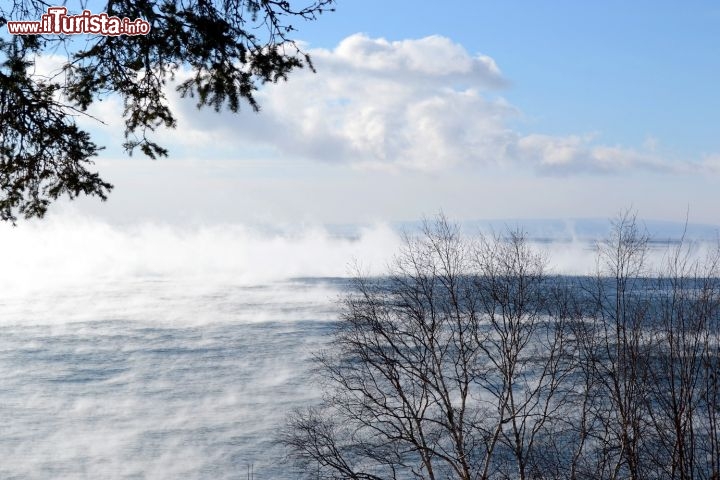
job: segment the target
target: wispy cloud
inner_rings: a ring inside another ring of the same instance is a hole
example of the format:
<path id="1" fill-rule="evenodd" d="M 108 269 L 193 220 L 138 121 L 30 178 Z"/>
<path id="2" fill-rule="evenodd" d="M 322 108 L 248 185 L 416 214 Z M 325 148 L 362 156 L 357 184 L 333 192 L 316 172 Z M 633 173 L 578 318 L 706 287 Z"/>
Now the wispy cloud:
<path id="1" fill-rule="evenodd" d="M 517 160 L 528 162 L 541 172 L 546 174 L 609 173 L 634 169 L 639 169 L 659 171 L 672 170 L 679 168 L 663 160 L 650 151 L 633 149 L 616 146 L 598 145 L 593 143 L 593 135 L 571 135 L 564 137 L 535 134 L 530 134 L 518 139 L 515 155 Z"/>

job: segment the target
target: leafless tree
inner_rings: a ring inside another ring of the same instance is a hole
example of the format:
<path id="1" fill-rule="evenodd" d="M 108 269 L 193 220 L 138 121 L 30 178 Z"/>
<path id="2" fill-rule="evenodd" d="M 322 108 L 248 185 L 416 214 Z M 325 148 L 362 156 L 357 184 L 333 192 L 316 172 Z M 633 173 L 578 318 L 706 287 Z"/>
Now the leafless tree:
<path id="1" fill-rule="evenodd" d="M 567 336 L 564 328 L 568 313 L 562 300 L 564 290 L 551 283 L 545 273 L 545 258 L 531 248 L 524 236 L 517 232 L 509 232 L 506 238 L 481 238 L 475 253 L 476 274 L 473 278 L 475 290 L 480 300 L 482 322 L 477 343 L 483 354 L 484 369 L 478 379 L 478 386 L 487 405 L 483 420 L 478 426 L 485 431 L 486 445 L 481 478 L 488 478 L 493 466 L 498 464 L 495 449 L 498 441 L 510 451 L 516 471 L 498 471 L 504 476 L 522 479 L 543 476 L 545 471 L 558 465 L 557 458 L 550 458 L 552 431 L 566 398 L 563 388 L 564 381 L 571 371 L 574 346 Z"/>
<path id="2" fill-rule="evenodd" d="M 665 477 L 678 479 L 711 478 L 715 461 L 707 462 L 712 455 L 710 427 L 713 411 L 717 411 L 717 402 L 702 389 L 708 385 L 706 374 L 715 375 L 706 369 L 708 360 L 712 363 L 711 347 L 717 337 L 718 302 L 720 298 L 720 286 L 718 282 L 718 250 L 713 250 L 703 258 L 693 258 L 692 244 L 683 240 L 669 252 L 666 266 L 657 279 L 656 292 L 653 303 L 655 323 L 651 326 L 656 346 L 649 357 L 652 361 L 650 389 L 651 394 L 647 412 L 648 418 L 652 419 L 656 438 L 652 450 L 657 470 Z"/>
<path id="3" fill-rule="evenodd" d="M 586 297 L 581 320 L 572 326 L 578 346 L 578 396 L 569 406 L 576 411 L 578 425 L 570 478 L 717 478 L 716 444 L 717 430 L 713 422 L 718 412 L 717 391 L 715 384 L 717 361 L 718 315 L 719 294 L 717 250 L 703 259 L 691 259 L 691 249 L 684 240 L 668 251 L 666 266 L 659 269 L 649 269 L 644 262 L 649 249 L 647 235 L 642 232 L 634 215 L 626 212 L 614 223 L 611 236 L 599 248 L 597 276 L 593 280 L 584 279 L 577 293 Z"/>
<path id="4" fill-rule="evenodd" d="M 589 430 L 584 433 L 582 448 L 589 448 L 591 469 L 584 474 L 606 478 L 628 478 L 637 479 L 642 477 L 641 446 L 645 433 L 644 407 L 646 403 L 648 370 L 644 353 L 650 346 L 647 332 L 649 299 L 643 293 L 643 282 L 647 273 L 645 262 L 648 248 L 648 237 L 640 228 L 633 214 L 627 212 L 615 220 L 609 237 L 598 246 L 598 267 L 596 275 L 583 289 L 588 295 L 586 336 L 581 343 L 584 349 L 582 369 L 589 390 L 586 394 L 585 417 L 581 422 Z"/>
<path id="5" fill-rule="evenodd" d="M 524 236 L 514 231 L 503 237 L 484 237 L 476 244 L 462 238 L 457 228 L 441 217 L 425 226 L 419 239 L 408 237 L 388 277 L 377 279 L 355 278 L 355 290 L 344 299 L 343 317 L 329 349 L 318 360 L 328 393 L 321 406 L 296 413 L 283 436 L 292 456 L 312 478 L 374 479 L 379 478 L 529 478 L 530 472 L 539 468 L 541 438 L 550 436 L 548 425 L 559 406 L 555 399 L 565 373 L 564 336 L 549 314 L 548 295 L 553 294 L 544 271 L 544 259 L 530 248 Z"/>
<path id="6" fill-rule="evenodd" d="M 520 231 L 469 239 L 443 217 L 425 224 L 419 237 L 408 236 L 386 277 L 373 278 L 356 275 L 354 287 L 342 300 L 342 315 L 328 348 L 318 356 L 318 377 L 326 394 L 321 404 L 294 413 L 281 437 L 304 478 L 333 479 L 643 479 L 647 478 L 718 479 L 720 444 L 720 252 L 716 250 L 702 261 L 691 259 L 684 242 L 669 252 L 666 268 L 655 271 L 646 264 L 650 241 L 632 213 L 623 214 L 613 223 L 610 237 L 599 245 L 597 274 L 587 277 L 560 277 L 547 274 L 545 257 L 536 251 Z"/>

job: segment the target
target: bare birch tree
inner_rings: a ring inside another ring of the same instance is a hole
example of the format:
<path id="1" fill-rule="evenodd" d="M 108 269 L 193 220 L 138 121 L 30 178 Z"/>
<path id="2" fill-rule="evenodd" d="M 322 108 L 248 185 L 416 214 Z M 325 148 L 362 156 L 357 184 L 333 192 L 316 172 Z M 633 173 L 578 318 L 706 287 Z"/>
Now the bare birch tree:
<path id="1" fill-rule="evenodd" d="M 614 222 L 609 238 L 599 245 L 597 274 L 589 277 L 560 277 L 548 275 L 545 260 L 519 231 L 468 239 L 443 217 L 426 224 L 418 237 L 407 237 L 387 276 L 376 278 L 356 277 L 354 287 L 342 300 L 342 316 L 327 350 L 317 357 L 318 375 L 326 395 L 320 404 L 294 413 L 281 437 L 302 478 L 329 479 L 626 479 L 719 479 L 720 468 L 720 249 L 701 260 L 691 259 L 683 243 L 670 251 L 664 269 L 652 269 L 646 262 L 651 246 L 633 214 L 625 213 Z"/>
<path id="2" fill-rule="evenodd" d="M 318 360 L 328 393 L 322 405 L 293 415 L 283 439 L 291 455 L 311 478 L 373 479 L 378 478 L 468 479 L 498 477 L 527 478 L 536 465 L 539 438 L 549 436 L 548 422 L 558 408 L 554 398 L 564 374 L 564 337 L 549 317 L 544 259 L 530 248 L 524 236 L 512 232 L 505 237 L 484 238 L 476 245 L 463 239 L 456 228 L 443 217 L 425 225 L 420 238 L 408 237 L 387 278 L 375 279 L 356 278 L 354 292 L 345 297 L 342 319 L 330 348 Z"/>

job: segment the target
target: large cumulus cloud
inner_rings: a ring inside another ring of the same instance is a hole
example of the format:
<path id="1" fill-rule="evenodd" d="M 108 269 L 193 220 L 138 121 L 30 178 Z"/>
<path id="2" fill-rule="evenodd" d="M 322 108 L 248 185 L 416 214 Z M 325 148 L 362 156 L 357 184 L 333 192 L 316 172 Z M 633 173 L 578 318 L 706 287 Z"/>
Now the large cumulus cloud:
<path id="1" fill-rule="evenodd" d="M 177 130 L 161 133 L 159 140 L 176 151 L 184 146 L 202 150 L 212 157 L 221 154 L 243 158 L 249 149 L 270 148 L 278 155 L 288 158 L 300 157 L 325 162 L 348 164 L 361 168 L 395 171 L 442 171 L 458 166 L 473 168 L 504 165 L 529 169 L 537 173 L 554 175 L 611 173 L 633 169 L 648 171 L 716 171 L 715 162 L 670 161 L 646 146 L 604 145 L 601 134 L 569 131 L 567 135 L 552 135 L 518 130 L 523 118 L 521 109 L 509 103 L 503 96 L 510 84 L 492 57 L 468 52 L 464 47 L 442 36 L 396 41 L 356 34 L 343 39 L 334 49 L 310 49 L 317 73 L 304 70 L 294 72 L 288 81 L 262 86 L 257 95 L 263 110 L 258 114 L 251 113 L 249 108 L 238 116 L 225 112 L 219 115 L 211 109 L 197 110 L 191 100 L 179 98 L 175 92 L 169 92 L 168 98 L 179 119 Z"/>

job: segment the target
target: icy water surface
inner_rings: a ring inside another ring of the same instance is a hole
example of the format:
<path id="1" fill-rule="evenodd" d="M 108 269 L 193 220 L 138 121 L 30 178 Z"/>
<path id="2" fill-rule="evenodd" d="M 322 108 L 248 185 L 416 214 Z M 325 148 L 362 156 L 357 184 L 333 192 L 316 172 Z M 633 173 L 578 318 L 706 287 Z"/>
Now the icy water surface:
<path id="1" fill-rule="evenodd" d="M 308 381 L 311 353 L 320 347 L 336 315 L 334 301 L 344 282 L 321 280 L 301 280 L 249 287 L 182 285 L 147 278 L 120 286 L 110 284 L 87 291 L 62 291 L 30 301 L 26 296 L 0 300 L 0 478 L 214 479 L 247 478 L 247 467 L 252 464 L 256 478 L 294 478 L 278 463 L 283 453 L 272 441 L 288 410 L 315 401 L 319 391 Z"/>

